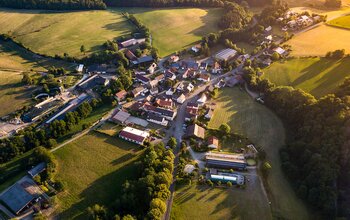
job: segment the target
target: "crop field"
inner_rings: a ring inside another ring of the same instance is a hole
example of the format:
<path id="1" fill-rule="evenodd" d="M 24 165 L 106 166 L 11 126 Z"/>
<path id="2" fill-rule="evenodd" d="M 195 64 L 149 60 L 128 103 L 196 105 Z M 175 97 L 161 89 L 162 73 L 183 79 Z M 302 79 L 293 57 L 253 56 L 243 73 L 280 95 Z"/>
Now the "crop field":
<path id="1" fill-rule="evenodd" d="M 145 9 L 131 8 L 128 12 L 133 14 L 150 29 L 152 36 L 153 44 L 159 51 L 161 56 L 165 56 L 189 46 L 200 40 L 205 35 L 209 33 L 218 31 L 217 23 L 221 15 L 221 9 L 197 9 L 193 8 L 177 9 Z"/>
<path id="2" fill-rule="evenodd" d="M 86 209 L 90 206 L 97 204 L 108 206 L 120 196 L 121 192 L 121 186 L 127 179 L 134 178 L 136 166 L 134 162 L 138 159 L 141 152 L 140 148 L 137 146 L 113 137 L 95 132 L 92 132 L 72 143 L 67 145 L 55 152 L 59 166 L 57 179 L 58 177 L 66 183 L 66 191 L 58 195 L 59 204 L 58 215 L 60 219 L 87 219 L 87 214 Z"/>
<path id="3" fill-rule="evenodd" d="M 87 53 L 99 50 L 101 45 L 107 40 L 112 40 L 122 35 L 128 34 L 135 28 L 127 22 L 118 11 L 110 11 L 112 10 L 100 11 L 60 12 L 37 11 L 29 10 L 20 10 L 0 9 L 0 33 L 4 33 L 9 34 L 25 45 L 35 52 L 51 55 L 67 53 L 71 55 L 80 57 L 85 55 L 80 52 L 81 45 L 85 46 Z"/>
<path id="4" fill-rule="evenodd" d="M 347 29 L 350 29 L 350 15 L 348 15 L 346 16 L 340 17 L 335 19 L 328 22 L 328 24 L 333 26 Z"/>
<path id="5" fill-rule="evenodd" d="M 226 88 L 221 90 L 217 102 L 217 107 L 213 117 L 209 124 L 210 128 L 217 128 L 223 123 L 228 123 L 234 132 L 241 133 L 246 136 L 258 146 L 260 146 L 267 152 L 267 158 L 271 165 L 272 169 L 267 180 L 269 186 L 268 189 L 269 198 L 271 202 L 272 213 L 274 218 L 295 219 L 308 219 L 308 211 L 301 200 L 297 198 L 291 186 L 285 177 L 281 169 L 281 164 L 279 154 L 279 149 L 284 145 L 285 137 L 285 131 L 282 123 L 276 115 L 263 105 L 257 103 L 247 94 L 237 88 Z"/>
<path id="6" fill-rule="evenodd" d="M 282 63 L 277 62 L 273 64 L 265 70 L 264 77 L 268 78 L 272 82 L 278 85 L 284 85 L 302 89 L 310 93 L 316 97 L 321 97 L 327 94 L 334 92 L 337 86 L 343 82 L 344 78 L 350 75 L 350 58 L 346 58 L 339 60 L 334 60 L 323 58 L 297 58 L 293 59 L 290 59 Z"/>
<path id="7" fill-rule="evenodd" d="M 15 111 L 22 108 L 23 106 L 31 104 L 31 93 L 32 89 L 25 86 L 21 83 L 22 78 L 22 74 L 20 72 L 6 71 L 0 71 L 0 102 L 1 106 L 0 111 L 0 117 Z"/>

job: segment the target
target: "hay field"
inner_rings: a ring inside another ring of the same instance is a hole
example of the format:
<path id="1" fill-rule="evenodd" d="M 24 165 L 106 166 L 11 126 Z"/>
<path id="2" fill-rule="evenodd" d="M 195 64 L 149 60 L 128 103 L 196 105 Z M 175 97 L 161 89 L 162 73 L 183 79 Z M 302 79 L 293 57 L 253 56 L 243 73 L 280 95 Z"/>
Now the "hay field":
<path id="1" fill-rule="evenodd" d="M 112 10 L 68 12 L 59 12 L 32 10 L 22 10 L 0 9 L 0 33 L 10 34 L 12 36 L 35 52 L 53 56 L 56 54 L 62 55 L 67 52 L 70 55 L 80 57 L 85 56 L 79 51 L 82 44 L 87 49 L 87 53 L 99 50 L 101 45 L 107 40 L 112 40 L 122 35 L 128 34 L 132 31 L 134 27 L 126 21 L 122 15 L 117 11 Z"/>

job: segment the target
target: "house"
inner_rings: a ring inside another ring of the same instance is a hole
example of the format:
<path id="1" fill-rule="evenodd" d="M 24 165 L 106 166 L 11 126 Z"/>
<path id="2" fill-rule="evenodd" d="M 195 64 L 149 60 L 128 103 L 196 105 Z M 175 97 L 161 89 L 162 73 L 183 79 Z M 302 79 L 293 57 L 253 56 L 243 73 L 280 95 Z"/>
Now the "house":
<path id="1" fill-rule="evenodd" d="M 191 83 L 190 82 L 186 88 L 188 92 L 192 92 L 194 89 L 194 85 Z"/>
<path id="2" fill-rule="evenodd" d="M 208 146 L 208 148 L 213 149 L 218 149 L 219 145 L 219 141 L 218 138 L 217 138 L 213 136 L 209 137 L 207 142 Z"/>
<path id="3" fill-rule="evenodd" d="M 169 109 L 173 109 L 174 108 L 174 104 L 172 100 L 173 99 L 157 99 L 156 104 L 161 107 Z"/>
<path id="4" fill-rule="evenodd" d="M 159 125 L 166 126 L 168 125 L 168 121 L 163 117 L 158 114 L 150 112 L 149 112 L 147 116 L 147 121 L 154 123 Z"/>
<path id="5" fill-rule="evenodd" d="M 154 87 L 150 89 L 150 93 L 151 95 L 155 95 L 159 93 L 159 91 L 158 87 Z"/>
<path id="6" fill-rule="evenodd" d="M 177 103 L 182 104 L 185 102 L 186 98 L 186 97 L 183 93 L 177 98 L 176 102 L 177 100 Z"/>
<path id="7" fill-rule="evenodd" d="M 124 90 L 120 90 L 122 91 L 117 92 L 115 95 L 116 98 L 118 102 L 119 102 L 123 101 L 126 97 L 128 93 Z"/>
<path id="8" fill-rule="evenodd" d="M 176 89 L 181 92 L 182 91 L 183 91 L 185 86 L 184 82 L 181 82 L 178 84 Z"/>
<path id="9" fill-rule="evenodd" d="M 222 70 L 220 64 L 217 62 L 214 63 L 211 73 L 212 71 L 212 74 L 217 74 L 221 73 Z"/>
<path id="10" fill-rule="evenodd" d="M 136 97 L 147 91 L 147 87 L 146 89 L 144 86 L 140 86 L 132 90 L 132 93 L 134 97 Z"/>
<path id="11" fill-rule="evenodd" d="M 188 60 L 182 60 L 180 64 L 181 68 L 184 69 L 199 70 L 199 63 L 197 61 L 190 59 Z"/>
<path id="12" fill-rule="evenodd" d="M 119 123 L 124 124 L 127 119 L 131 116 L 129 113 L 122 110 L 119 110 L 110 120 L 115 123 Z"/>
<path id="13" fill-rule="evenodd" d="M 206 113 L 205 116 L 206 119 L 211 119 L 213 116 L 214 110 L 211 108 L 209 108 Z"/>
<path id="14" fill-rule="evenodd" d="M 150 74 L 153 74 L 156 68 L 157 68 L 157 64 L 156 63 L 152 63 L 148 69 L 147 69 Z"/>
<path id="15" fill-rule="evenodd" d="M 196 120 L 198 116 L 198 107 L 197 109 L 195 108 L 189 107 L 187 104 L 185 116 L 185 121 L 187 121 Z"/>
<path id="16" fill-rule="evenodd" d="M 196 77 L 197 75 L 197 71 L 192 69 L 188 69 L 182 74 L 182 78 L 185 79 L 189 78 L 192 79 Z"/>
<path id="17" fill-rule="evenodd" d="M 165 73 L 165 76 L 167 79 L 174 80 L 176 79 L 176 77 L 175 73 L 174 73 L 169 70 L 168 69 Z"/>
<path id="18" fill-rule="evenodd" d="M 271 35 L 266 36 L 265 39 L 269 42 L 267 43 L 271 43 L 273 39 L 273 36 Z"/>
<path id="19" fill-rule="evenodd" d="M 203 70 L 207 70 L 208 66 L 208 63 L 204 62 L 203 61 L 200 65 L 200 69 Z"/>
<path id="20" fill-rule="evenodd" d="M 172 96 L 174 94 L 175 90 L 176 89 L 171 88 L 170 89 L 166 91 L 166 95 L 168 96 Z"/>
<path id="21" fill-rule="evenodd" d="M 190 164 L 186 164 L 184 168 L 184 172 L 188 174 L 194 173 L 192 172 L 196 169 L 194 165 Z"/>
<path id="22" fill-rule="evenodd" d="M 207 97 L 205 93 L 202 93 L 202 94 L 198 100 L 197 101 L 198 104 L 201 105 L 205 104 L 207 100 Z"/>
<path id="23" fill-rule="evenodd" d="M 144 38 L 138 39 L 132 38 L 131 39 L 121 42 L 120 45 L 125 48 L 128 47 L 138 44 L 144 43 L 147 40 Z"/>
<path id="24" fill-rule="evenodd" d="M 97 65 L 99 64 L 95 64 L 93 65 L 92 65 L 87 68 L 87 72 L 90 74 L 103 74 L 107 73 L 107 65 L 105 64 Z"/>
<path id="25" fill-rule="evenodd" d="M 229 154 L 225 153 L 225 154 L 210 152 L 208 152 L 205 157 L 206 161 L 206 166 L 210 168 L 227 169 L 234 169 L 245 170 L 247 165 L 246 161 L 243 154 Z"/>
<path id="26" fill-rule="evenodd" d="M 217 88 L 222 88 L 226 86 L 225 80 L 221 80 L 217 83 L 216 83 L 214 87 Z"/>
<path id="27" fill-rule="evenodd" d="M 218 52 L 215 56 L 215 58 L 221 61 L 227 61 L 235 56 L 236 56 L 237 52 L 236 50 L 229 48 L 225 49 L 224 49 Z"/>
<path id="28" fill-rule="evenodd" d="M 130 50 L 127 49 L 125 52 L 125 56 L 130 60 L 132 61 L 137 60 L 137 58 L 135 54 Z"/>
<path id="29" fill-rule="evenodd" d="M 210 75 L 208 74 L 202 74 L 204 73 L 198 75 L 200 76 L 196 79 L 203 82 L 209 82 L 210 80 Z"/>
<path id="30" fill-rule="evenodd" d="M 287 25 L 291 28 L 295 28 L 297 26 L 297 22 L 294 20 L 290 20 L 292 21 L 287 22 Z"/>
<path id="31" fill-rule="evenodd" d="M 149 87 L 151 88 L 154 88 L 158 86 L 159 82 L 158 80 L 154 79 L 155 80 L 151 80 L 149 83 Z"/>
<path id="32" fill-rule="evenodd" d="M 142 145 L 146 139 L 150 136 L 149 132 L 140 130 L 135 128 L 130 127 L 126 127 L 119 133 L 119 137 L 123 139 L 137 144 Z"/>
<path id="33" fill-rule="evenodd" d="M 267 26 L 269 27 L 265 28 L 265 32 L 268 33 L 272 31 L 272 27 L 271 26 Z"/>
<path id="34" fill-rule="evenodd" d="M 164 80 L 165 78 L 164 74 L 161 74 L 157 76 L 153 79 L 160 81 L 158 82 L 160 82 Z"/>
<path id="35" fill-rule="evenodd" d="M 134 73 L 136 75 L 146 75 L 146 72 L 144 71 L 139 71 L 135 70 Z"/>
<path id="36" fill-rule="evenodd" d="M 187 107 L 197 109 L 199 109 L 199 105 L 198 104 L 193 102 L 189 102 L 187 105 Z"/>
<path id="37" fill-rule="evenodd" d="M 147 84 L 151 81 L 150 80 L 149 78 L 144 76 L 145 75 L 136 75 L 136 80 L 141 83 L 143 84 Z"/>
<path id="38" fill-rule="evenodd" d="M 84 68 L 84 65 L 83 64 L 79 64 L 76 69 L 76 70 L 78 73 L 82 73 Z"/>
<path id="39" fill-rule="evenodd" d="M 172 110 L 159 107 L 156 107 L 154 111 L 153 112 L 160 115 L 164 116 L 167 120 L 173 121 L 177 113 L 176 111 Z"/>
<path id="40" fill-rule="evenodd" d="M 189 126 L 186 131 L 186 135 L 189 137 L 195 137 L 200 139 L 204 139 L 205 135 L 205 129 L 196 124 Z"/>
<path id="41" fill-rule="evenodd" d="M 174 63 L 179 61 L 179 56 L 173 55 L 169 58 L 169 62 Z"/>
<path id="42" fill-rule="evenodd" d="M 195 54 L 196 53 L 200 52 L 201 46 L 202 45 L 198 44 L 196 45 L 191 47 L 191 52 L 192 50 Z"/>

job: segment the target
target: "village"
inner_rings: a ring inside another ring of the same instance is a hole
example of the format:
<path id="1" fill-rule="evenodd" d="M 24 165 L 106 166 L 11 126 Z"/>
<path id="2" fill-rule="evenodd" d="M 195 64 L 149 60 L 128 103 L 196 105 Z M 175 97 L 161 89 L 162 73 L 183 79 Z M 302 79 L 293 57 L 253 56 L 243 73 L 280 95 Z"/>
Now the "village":
<path id="1" fill-rule="evenodd" d="M 231 152 L 221 150 L 222 145 L 227 144 L 221 137 L 229 134 L 221 133 L 207 127 L 208 123 L 216 113 L 216 96 L 222 88 L 238 86 L 242 90 L 246 89 L 243 77 L 244 73 L 244 67 L 249 67 L 251 62 L 255 62 L 263 68 L 268 66 L 277 59 L 283 59 L 287 57 L 290 49 L 279 45 L 280 39 L 274 40 L 271 26 L 265 28 L 265 34 L 261 40 L 261 45 L 265 45 L 264 49 L 255 54 L 241 53 L 231 48 L 223 48 L 208 57 L 200 56 L 201 46 L 195 45 L 188 49 L 186 53 L 176 53 L 157 61 L 150 55 L 138 56 L 134 55 L 147 40 L 134 38 L 119 43 L 121 50 L 129 60 L 132 71 L 132 87 L 127 90 L 121 90 L 114 94 L 117 104 L 107 116 L 95 123 L 90 127 L 97 130 L 101 128 L 107 123 L 118 125 L 118 131 L 116 137 L 132 143 L 146 147 L 150 144 L 161 142 L 168 143 L 172 137 L 176 140 L 178 146 L 165 146 L 177 152 L 176 148 L 183 143 L 189 151 L 192 158 L 187 161 L 182 171 L 189 175 L 193 172 L 197 172 L 205 176 L 206 181 L 218 183 L 229 183 L 235 185 L 239 188 L 245 188 L 251 178 L 259 178 L 256 168 L 258 163 L 258 149 L 245 137 L 233 139 L 234 145 L 240 146 Z M 119 78 L 115 73 L 116 67 L 111 64 L 85 66 L 81 63 L 75 70 L 83 76 L 72 88 L 64 89 L 57 95 L 45 99 L 26 112 L 19 118 L 0 125 L 2 137 L 8 137 L 30 125 L 39 122 L 41 127 L 48 126 L 53 122 L 64 118 L 67 113 L 75 110 L 82 104 L 100 96 L 95 88 L 108 86 L 110 81 Z M 0 201 L 7 206 L 2 208 L 10 217 L 25 216 L 30 208 L 48 210 L 49 196 L 41 190 L 34 180 L 37 175 L 45 170 L 45 165 L 39 164 L 28 172 L 26 176 L 0 194 Z M 300 15 L 289 11 L 284 18 L 279 18 L 282 30 L 300 30 L 321 21 L 319 16 Z M 263 96 L 258 95 L 251 97 L 261 104 L 264 104 Z M 233 64 L 234 68 L 229 69 L 227 64 Z M 261 187 L 256 185 L 248 187 Z"/>

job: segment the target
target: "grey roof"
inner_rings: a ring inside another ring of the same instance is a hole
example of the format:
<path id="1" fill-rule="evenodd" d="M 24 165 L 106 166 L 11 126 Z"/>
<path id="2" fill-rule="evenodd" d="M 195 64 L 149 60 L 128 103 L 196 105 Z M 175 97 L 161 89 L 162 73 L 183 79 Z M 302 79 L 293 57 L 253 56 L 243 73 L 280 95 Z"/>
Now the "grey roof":
<path id="1" fill-rule="evenodd" d="M 13 212 L 17 214 L 18 213 L 30 202 L 34 199 L 34 196 L 28 193 L 24 188 L 26 186 L 21 186 L 26 182 L 23 182 L 22 185 L 18 183 L 17 183 L 12 186 L 0 196 L 0 200 L 4 202 Z"/>
<path id="2" fill-rule="evenodd" d="M 152 56 L 145 56 L 138 58 L 136 62 L 134 62 L 134 64 L 138 64 L 142 63 L 151 62 L 154 60 Z"/>
<path id="3" fill-rule="evenodd" d="M 45 170 L 46 168 L 46 163 L 42 162 L 40 163 L 30 170 L 28 172 L 29 175 L 33 177 L 37 176 L 39 174 Z"/>

